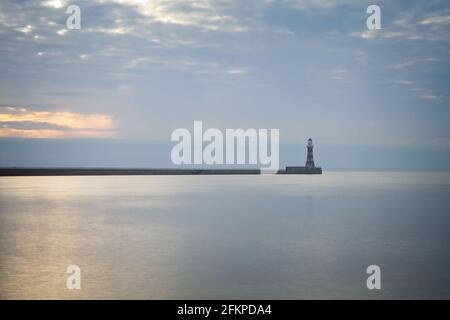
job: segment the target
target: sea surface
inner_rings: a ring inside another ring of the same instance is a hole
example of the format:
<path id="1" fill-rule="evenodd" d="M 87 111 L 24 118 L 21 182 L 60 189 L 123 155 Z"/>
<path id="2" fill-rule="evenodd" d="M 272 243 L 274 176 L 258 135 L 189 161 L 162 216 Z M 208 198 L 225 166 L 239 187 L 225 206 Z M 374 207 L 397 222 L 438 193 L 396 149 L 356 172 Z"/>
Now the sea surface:
<path id="1" fill-rule="evenodd" d="M 85 176 L 55 177 L 0 177 L 0 298 L 5 299 L 232 299 L 357 299 L 450 298 L 450 173 L 350 172 L 326 172 L 321 176 Z M 81 269 L 81 290 L 69 290 L 66 286 L 68 265 L 78 265 Z M 366 269 L 369 265 L 378 265 L 381 269 L 381 290 L 368 290 Z"/>

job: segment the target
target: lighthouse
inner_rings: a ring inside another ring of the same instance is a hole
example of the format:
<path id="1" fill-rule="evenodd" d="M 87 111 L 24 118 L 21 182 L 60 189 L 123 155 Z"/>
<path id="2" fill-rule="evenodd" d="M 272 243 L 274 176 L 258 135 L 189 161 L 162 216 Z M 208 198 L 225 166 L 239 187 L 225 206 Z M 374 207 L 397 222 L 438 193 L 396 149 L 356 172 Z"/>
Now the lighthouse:
<path id="1" fill-rule="evenodd" d="M 312 139 L 310 138 L 308 139 L 307 148 L 307 157 L 305 167 L 310 169 L 315 168 L 315 166 L 313 158 L 313 146 Z"/>
<path id="2" fill-rule="evenodd" d="M 311 138 L 309 138 L 307 142 L 307 156 L 306 163 L 304 167 L 296 166 L 287 166 L 285 170 L 283 171 L 279 171 L 279 174 L 322 174 L 322 168 L 320 167 L 316 167 L 314 162 L 313 155 L 313 143 Z"/>

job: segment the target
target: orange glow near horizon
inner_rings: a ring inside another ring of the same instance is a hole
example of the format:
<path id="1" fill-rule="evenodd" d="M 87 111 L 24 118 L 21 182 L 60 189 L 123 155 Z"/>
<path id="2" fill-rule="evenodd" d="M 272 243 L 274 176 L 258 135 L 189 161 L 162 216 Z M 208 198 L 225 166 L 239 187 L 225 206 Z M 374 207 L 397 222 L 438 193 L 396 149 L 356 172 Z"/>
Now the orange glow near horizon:
<path id="1" fill-rule="evenodd" d="M 66 138 L 89 137 L 98 138 L 111 137 L 116 134 L 114 123 L 112 117 L 104 114 L 84 114 L 66 111 L 33 111 L 25 108 L 11 107 L 0 107 L 0 137 L 43 138 Z M 31 128 L 25 128 L 15 127 L 19 123 L 27 123 Z M 44 124 L 44 128 L 33 128 L 33 124 L 42 126 Z M 49 128 L 45 128 L 45 125 L 49 125 Z"/>

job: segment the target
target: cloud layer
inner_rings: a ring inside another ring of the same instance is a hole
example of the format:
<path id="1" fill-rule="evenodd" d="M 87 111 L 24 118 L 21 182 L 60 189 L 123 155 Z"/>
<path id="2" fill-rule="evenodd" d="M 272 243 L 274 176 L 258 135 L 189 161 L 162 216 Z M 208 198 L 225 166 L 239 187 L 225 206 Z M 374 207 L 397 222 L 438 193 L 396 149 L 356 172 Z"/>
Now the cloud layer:
<path id="1" fill-rule="evenodd" d="M 157 140 L 167 140 L 173 128 L 190 126 L 194 120 L 203 120 L 207 125 L 225 128 L 242 127 L 281 128 L 281 139 L 296 140 L 312 135 L 317 140 L 333 144 L 357 144 L 414 146 L 450 137 L 448 122 L 450 118 L 448 80 L 450 76 L 450 6 L 447 1 L 381 2 L 382 30 L 370 31 L 366 29 L 366 9 L 370 2 L 355 0 L 336 1 L 326 0 L 151 0 L 111 0 L 77 1 L 81 9 L 81 30 L 66 30 L 66 8 L 71 2 L 66 0 L 28 1 L 1 1 L 0 6 L 0 104 L 7 106 L 27 106 L 23 114 L 15 107 L 16 116 L 2 122 L 1 136 L 40 137 L 108 137 Z"/>
<path id="2" fill-rule="evenodd" d="M 0 137 L 42 138 L 66 138 L 83 137 L 96 138 L 113 137 L 115 133 L 114 128 L 114 124 L 110 116 L 99 114 L 82 114 L 71 112 L 67 112 L 35 111 L 22 108 L 7 106 L 0 106 Z"/>

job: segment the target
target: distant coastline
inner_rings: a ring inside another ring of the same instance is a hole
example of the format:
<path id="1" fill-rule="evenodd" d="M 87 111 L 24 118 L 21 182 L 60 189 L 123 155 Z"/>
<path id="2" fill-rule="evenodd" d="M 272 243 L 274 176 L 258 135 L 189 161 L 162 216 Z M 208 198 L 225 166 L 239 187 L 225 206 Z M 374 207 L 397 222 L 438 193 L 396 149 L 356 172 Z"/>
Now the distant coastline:
<path id="1" fill-rule="evenodd" d="M 261 169 L 155 169 L 133 168 L 0 168 L 0 177 L 11 176 L 78 176 L 131 175 L 257 175 L 261 174 Z M 315 168 L 311 169 L 303 167 L 297 167 L 293 170 L 288 167 L 287 170 L 280 170 L 275 174 L 321 174 L 322 172 L 321 168 Z"/>

